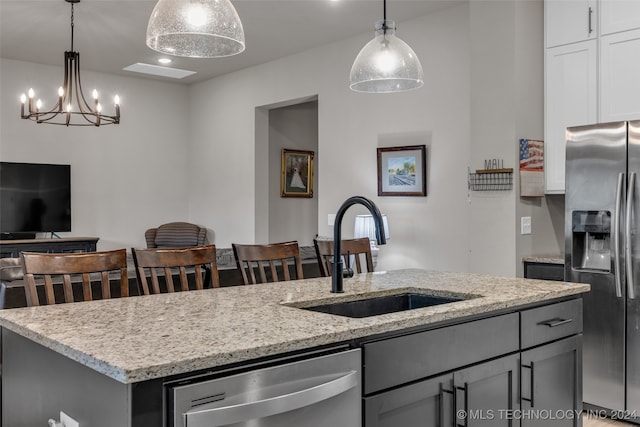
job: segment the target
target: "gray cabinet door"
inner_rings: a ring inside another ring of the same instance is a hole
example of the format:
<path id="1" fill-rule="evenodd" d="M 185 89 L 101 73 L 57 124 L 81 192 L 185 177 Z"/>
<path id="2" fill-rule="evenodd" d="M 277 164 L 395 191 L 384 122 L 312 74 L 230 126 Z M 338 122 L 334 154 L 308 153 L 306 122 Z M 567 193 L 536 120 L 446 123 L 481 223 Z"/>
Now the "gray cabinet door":
<path id="1" fill-rule="evenodd" d="M 523 414 L 532 414 L 527 417 L 522 417 L 522 427 L 540 426 L 559 427 L 578 427 L 582 426 L 581 418 L 577 415 L 582 409 L 582 383 L 581 366 L 582 354 L 581 335 L 577 335 L 549 344 L 544 345 L 521 353 L 521 372 L 522 376 L 521 407 Z"/>
<path id="2" fill-rule="evenodd" d="M 519 376 L 519 354 L 514 354 L 454 372 L 455 404 L 455 421 L 457 426 L 472 427 L 515 427 L 520 425 L 516 412 L 520 406 L 518 402 Z"/>
<path id="3" fill-rule="evenodd" d="M 406 386 L 370 397 L 364 399 L 364 427 L 453 427 L 453 402 L 452 375 L 449 374 Z"/>

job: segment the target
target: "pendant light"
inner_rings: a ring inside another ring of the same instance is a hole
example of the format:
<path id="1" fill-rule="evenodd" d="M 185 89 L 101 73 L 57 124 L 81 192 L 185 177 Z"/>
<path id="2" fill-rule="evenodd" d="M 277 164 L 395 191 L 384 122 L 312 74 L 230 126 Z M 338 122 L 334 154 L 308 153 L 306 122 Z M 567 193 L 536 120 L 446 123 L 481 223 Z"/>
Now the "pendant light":
<path id="1" fill-rule="evenodd" d="M 146 36 L 146 43 L 148 47 L 159 52 L 177 56 L 197 58 L 212 58 L 229 56 L 239 54 L 245 50 L 245 41 L 243 27 L 237 12 L 229 0 L 159 0 L 155 6 L 149 19 Z"/>
<path id="2" fill-rule="evenodd" d="M 357 92 L 382 93 L 401 92 L 419 88 L 423 85 L 423 72 L 419 59 L 409 45 L 394 35 L 396 28 L 394 21 L 386 19 L 386 0 L 383 0 L 383 20 L 375 23 L 375 38 L 365 45 L 359 53 L 353 64 L 350 75 L 350 89 Z"/>
<path id="3" fill-rule="evenodd" d="M 120 123 L 120 101 L 118 95 L 114 96 L 115 116 L 102 114 L 102 106 L 98 99 L 98 92 L 94 89 L 92 93 L 93 107 L 88 103 L 82 90 L 82 85 L 80 75 L 80 64 L 79 53 L 74 51 L 74 2 L 79 4 L 80 0 L 64 0 L 71 4 L 71 50 L 64 53 L 65 61 L 64 81 L 58 90 L 58 102 L 51 108 L 47 110 L 42 108 L 42 103 L 40 99 L 34 102 L 35 92 L 31 87 L 28 92 L 28 96 L 22 93 L 21 100 L 21 118 L 33 120 L 37 123 L 41 123 L 72 126 L 97 126 Z M 28 99 L 28 113 L 24 111 Z"/>

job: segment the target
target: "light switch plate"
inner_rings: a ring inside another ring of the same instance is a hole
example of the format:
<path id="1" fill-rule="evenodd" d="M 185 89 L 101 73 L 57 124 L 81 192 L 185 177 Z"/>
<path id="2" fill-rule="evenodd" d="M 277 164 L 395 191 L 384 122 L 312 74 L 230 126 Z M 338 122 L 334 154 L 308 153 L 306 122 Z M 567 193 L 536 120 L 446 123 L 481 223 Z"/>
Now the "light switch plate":
<path id="1" fill-rule="evenodd" d="M 529 235 L 532 233 L 531 226 L 531 217 L 521 217 L 521 235 Z"/>
<path id="2" fill-rule="evenodd" d="M 80 427 L 80 426 L 79 422 L 75 420 L 68 415 L 62 411 L 60 411 L 60 421 L 63 427 Z"/>
<path id="3" fill-rule="evenodd" d="M 336 214 L 328 214 L 328 224 L 329 226 L 333 226 L 335 222 L 335 220 Z"/>

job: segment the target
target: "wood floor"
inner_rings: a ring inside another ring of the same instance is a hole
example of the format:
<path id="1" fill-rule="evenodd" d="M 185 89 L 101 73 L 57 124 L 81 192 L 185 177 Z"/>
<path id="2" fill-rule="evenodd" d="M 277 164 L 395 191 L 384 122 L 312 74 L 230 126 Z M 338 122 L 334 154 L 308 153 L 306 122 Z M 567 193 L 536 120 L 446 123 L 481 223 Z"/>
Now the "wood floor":
<path id="1" fill-rule="evenodd" d="M 632 424 L 619 421 L 615 421 L 608 419 L 604 419 L 583 417 L 583 427 L 627 427 L 636 426 Z"/>

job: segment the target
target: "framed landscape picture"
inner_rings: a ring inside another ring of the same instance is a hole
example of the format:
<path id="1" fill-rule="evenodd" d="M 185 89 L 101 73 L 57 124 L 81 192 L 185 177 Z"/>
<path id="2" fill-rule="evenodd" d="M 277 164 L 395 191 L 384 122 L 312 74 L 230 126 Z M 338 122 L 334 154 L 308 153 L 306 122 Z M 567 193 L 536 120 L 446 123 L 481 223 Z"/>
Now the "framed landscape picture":
<path id="1" fill-rule="evenodd" d="M 378 182 L 378 196 L 427 196 L 426 163 L 426 145 L 417 145 L 415 146 L 387 147 L 378 147 L 377 152 Z"/>
<path id="2" fill-rule="evenodd" d="M 282 149 L 281 172 L 281 197 L 300 197 L 313 198 L 313 171 L 314 151 L 309 151 Z"/>

